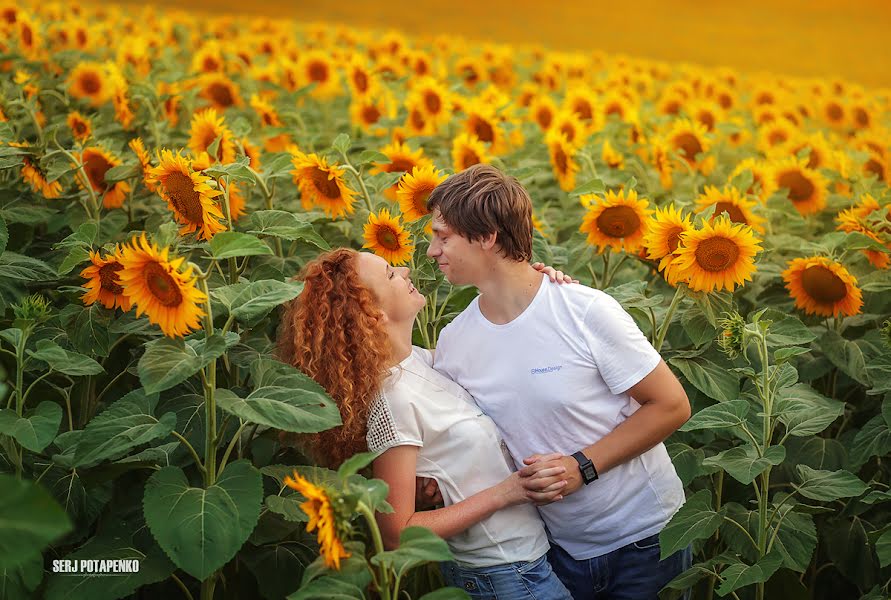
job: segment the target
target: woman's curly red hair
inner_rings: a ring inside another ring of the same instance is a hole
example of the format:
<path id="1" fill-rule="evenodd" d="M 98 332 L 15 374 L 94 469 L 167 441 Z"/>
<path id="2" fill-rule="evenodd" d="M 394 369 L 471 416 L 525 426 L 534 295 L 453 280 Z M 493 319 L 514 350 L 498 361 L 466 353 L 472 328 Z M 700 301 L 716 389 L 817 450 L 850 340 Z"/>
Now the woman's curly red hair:
<path id="1" fill-rule="evenodd" d="M 320 464 L 334 468 L 356 453 L 367 451 L 366 436 L 369 409 L 389 372 L 391 348 L 388 336 L 383 324 L 383 315 L 372 292 L 360 283 L 356 269 L 357 251 L 347 248 L 339 248 L 325 253 L 307 264 L 299 277 L 306 284 L 300 296 L 285 305 L 277 337 L 277 354 L 280 359 L 294 366 L 311 377 L 323 387 L 339 407 L 343 424 L 330 430 L 300 436 L 304 449 Z"/>

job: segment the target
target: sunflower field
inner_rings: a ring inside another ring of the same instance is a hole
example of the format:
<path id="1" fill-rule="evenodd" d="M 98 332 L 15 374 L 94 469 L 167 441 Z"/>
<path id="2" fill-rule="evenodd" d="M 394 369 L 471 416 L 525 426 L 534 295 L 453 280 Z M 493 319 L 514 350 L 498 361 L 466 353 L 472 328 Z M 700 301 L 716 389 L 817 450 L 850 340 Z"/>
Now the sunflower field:
<path id="1" fill-rule="evenodd" d="M 664 556 L 693 543 L 695 564 L 662 591 L 667 599 L 692 588 L 693 598 L 888 599 L 891 587 L 891 93 L 843 81 L 751 74 L 608 55 L 472 42 L 453 36 L 424 37 L 259 17 L 231 17 L 71 3 L 1 3 L 0 8 L 0 566 L 0 598 L 124 598 L 463 598 L 464 591 L 442 587 L 434 563 L 450 557 L 446 544 L 424 528 L 406 529 L 397 550 L 384 551 L 373 513 L 388 510 L 384 483 L 362 475 L 373 456 L 359 453 L 335 472 L 311 465 L 293 440 L 339 425 L 341 415 L 322 387 L 274 355 L 278 308 L 302 292 L 293 275 L 322 251 L 341 246 L 369 249 L 394 264 L 410 265 L 415 286 L 429 299 L 416 324 L 415 344 L 432 348 L 442 327 L 471 301 L 476 290 L 451 287 L 425 255 L 429 225 L 425 199 L 449 175 L 479 163 L 492 163 L 520 180 L 534 199 L 535 257 L 619 299 L 685 385 L 694 416 L 666 442 L 688 498 L 660 536 Z M 111 576 L 88 565 L 110 560 L 120 569 Z"/>

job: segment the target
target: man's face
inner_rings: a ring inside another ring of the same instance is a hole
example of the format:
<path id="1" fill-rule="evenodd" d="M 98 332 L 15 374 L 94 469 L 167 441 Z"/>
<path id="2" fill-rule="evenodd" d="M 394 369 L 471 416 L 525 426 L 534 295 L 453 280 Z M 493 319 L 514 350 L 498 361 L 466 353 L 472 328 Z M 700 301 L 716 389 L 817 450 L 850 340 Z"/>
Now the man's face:
<path id="1" fill-rule="evenodd" d="M 440 269 L 453 285 L 461 285 L 476 284 L 474 275 L 479 269 L 481 256 L 484 252 L 479 242 L 471 242 L 451 229 L 442 218 L 441 214 L 438 209 L 433 211 L 432 220 L 432 237 L 426 254 L 436 261 Z"/>

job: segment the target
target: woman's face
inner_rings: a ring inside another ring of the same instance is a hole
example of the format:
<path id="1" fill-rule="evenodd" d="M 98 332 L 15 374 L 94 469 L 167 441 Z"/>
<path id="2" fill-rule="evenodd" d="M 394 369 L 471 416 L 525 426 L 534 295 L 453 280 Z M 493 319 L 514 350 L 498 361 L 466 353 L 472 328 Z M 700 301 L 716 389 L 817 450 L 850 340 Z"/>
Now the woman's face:
<path id="1" fill-rule="evenodd" d="M 366 252 L 360 252 L 356 259 L 356 270 L 362 284 L 374 294 L 381 310 L 387 317 L 389 321 L 396 321 L 413 320 L 426 303 L 425 297 L 419 293 L 409 279 L 409 269 L 405 267 L 391 267 L 386 260 L 376 255 Z"/>

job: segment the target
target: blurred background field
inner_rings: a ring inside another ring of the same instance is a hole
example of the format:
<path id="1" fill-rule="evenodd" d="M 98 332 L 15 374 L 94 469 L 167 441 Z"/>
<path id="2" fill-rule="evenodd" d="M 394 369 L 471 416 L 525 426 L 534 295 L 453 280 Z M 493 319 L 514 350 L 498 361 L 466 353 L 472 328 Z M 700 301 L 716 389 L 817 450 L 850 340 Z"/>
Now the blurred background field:
<path id="1" fill-rule="evenodd" d="M 852 3 L 827 0 L 752 0 L 748 2 L 680 0 L 633 0 L 622 2 L 541 2 L 529 0 L 488 0 L 480 2 L 457 2 L 453 0 L 392 0 L 384 3 L 355 0 L 320 2 L 277 0 L 255 3 L 238 0 L 194 0 L 187 5 L 193 11 L 245 13 L 296 18 L 301 21 L 324 21 L 373 28 L 395 28 L 414 35 L 459 34 L 471 39 L 517 43 L 541 44 L 553 49 L 574 50 L 598 50 L 666 61 L 687 61 L 707 66 L 728 66 L 747 72 L 767 71 L 798 76 L 838 77 L 873 87 L 891 87 L 891 2 L 884 0 L 858 0 Z M 157 0 L 155 6 L 184 8 L 179 0 Z"/>

